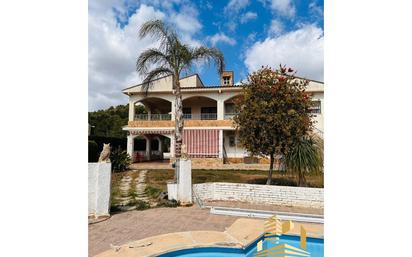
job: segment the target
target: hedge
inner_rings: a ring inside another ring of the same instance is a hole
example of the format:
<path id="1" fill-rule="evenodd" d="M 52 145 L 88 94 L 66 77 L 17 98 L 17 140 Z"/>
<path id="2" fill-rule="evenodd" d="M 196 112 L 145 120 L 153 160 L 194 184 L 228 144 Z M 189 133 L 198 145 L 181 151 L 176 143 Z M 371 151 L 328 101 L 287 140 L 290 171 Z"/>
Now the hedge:
<path id="1" fill-rule="evenodd" d="M 89 140 L 88 143 L 88 162 L 97 162 L 99 157 L 98 145 L 97 144 L 95 141 Z"/>
<path id="2" fill-rule="evenodd" d="M 119 147 L 123 150 L 127 150 L 127 140 L 126 136 L 125 138 L 105 137 L 99 136 L 89 136 L 88 139 L 97 143 L 98 149 L 98 151 L 99 155 L 103 148 L 103 143 L 110 143 L 111 150 L 117 149 Z"/>

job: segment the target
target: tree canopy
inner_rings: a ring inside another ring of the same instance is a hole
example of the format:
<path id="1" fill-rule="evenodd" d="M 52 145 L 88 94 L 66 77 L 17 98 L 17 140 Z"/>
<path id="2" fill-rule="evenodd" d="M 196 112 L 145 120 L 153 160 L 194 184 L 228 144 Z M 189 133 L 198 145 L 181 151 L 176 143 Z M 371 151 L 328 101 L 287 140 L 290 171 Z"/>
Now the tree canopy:
<path id="1" fill-rule="evenodd" d="M 252 73 L 248 77 L 241 95 L 237 100 L 235 106 L 238 114 L 234 118 L 235 123 L 241 144 L 253 155 L 270 157 L 270 166 L 268 179 L 267 183 L 270 184 L 273 168 L 274 156 L 277 155 L 285 156 L 294 143 L 313 130 L 313 122 L 311 118 L 310 109 L 312 105 L 309 93 L 305 91 L 308 84 L 307 80 L 296 78 L 293 69 L 281 66 L 275 70 L 269 67 L 263 67 L 257 71 Z"/>
<path id="2" fill-rule="evenodd" d="M 123 126 L 127 125 L 128 121 L 129 109 L 129 105 L 128 104 L 124 105 L 112 106 L 107 109 L 90 112 L 88 114 L 88 123 L 93 126 L 92 131 L 92 135 L 97 136 L 110 137 L 125 138 L 127 134 L 126 132 L 122 130 Z M 146 112 L 143 106 L 136 106 L 136 110 L 135 113 L 144 113 Z"/>

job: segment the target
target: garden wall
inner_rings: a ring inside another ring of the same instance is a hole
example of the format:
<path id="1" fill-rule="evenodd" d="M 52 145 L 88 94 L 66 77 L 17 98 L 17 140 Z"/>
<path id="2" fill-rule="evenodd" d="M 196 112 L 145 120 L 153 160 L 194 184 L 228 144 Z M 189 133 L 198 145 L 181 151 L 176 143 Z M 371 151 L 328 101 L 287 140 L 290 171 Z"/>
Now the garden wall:
<path id="1" fill-rule="evenodd" d="M 110 204 L 111 182 L 111 163 L 88 163 L 88 211 L 89 215 L 101 216 L 102 215 L 108 215 L 109 213 Z"/>
<path id="2" fill-rule="evenodd" d="M 239 201 L 260 204 L 269 204 L 285 206 L 289 206 L 311 208 L 323 208 L 323 188 L 292 187 L 286 186 L 259 185 L 255 184 L 226 183 L 222 183 L 210 183 L 194 184 L 193 187 L 194 193 L 199 197 L 201 201 L 214 201 L 218 200 L 229 201 Z"/>

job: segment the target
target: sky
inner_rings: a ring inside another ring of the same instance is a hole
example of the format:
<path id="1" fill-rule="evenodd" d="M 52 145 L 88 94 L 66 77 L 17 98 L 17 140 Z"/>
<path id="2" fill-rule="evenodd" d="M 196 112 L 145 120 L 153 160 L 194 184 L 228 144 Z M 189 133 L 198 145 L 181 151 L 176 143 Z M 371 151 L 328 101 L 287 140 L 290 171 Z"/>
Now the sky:
<path id="1" fill-rule="evenodd" d="M 324 67 L 323 51 L 324 47 L 324 35 L 323 0 L 200 0 L 194 1 L 178 0 L 89 0 L 88 32 L 89 36 L 88 59 L 89 112 L 128 102 L 128 98 L 120 90 L 140 83 L 143 79 L 135 71 L 135 62 L 140 53 L 148 48 L 156 46 L 156 42 L 149 38 L 139 39 L 138 34 L 139 27 L 148 20 L 161 19 L 175 29 L 182 41 L 192 46 L 204 45 L 218 48 L 224 53 L 226 70 L 233 70 L 235 83 L 240 83 L 247 75 L 263 66 L 278 67 L 280 63 L 297 70 L 297 76 L 323 81 Z M 213 64 L 198 63 L 189 74 L 198 73 L 205 85 L 218 85 L 220 80 Z"/>

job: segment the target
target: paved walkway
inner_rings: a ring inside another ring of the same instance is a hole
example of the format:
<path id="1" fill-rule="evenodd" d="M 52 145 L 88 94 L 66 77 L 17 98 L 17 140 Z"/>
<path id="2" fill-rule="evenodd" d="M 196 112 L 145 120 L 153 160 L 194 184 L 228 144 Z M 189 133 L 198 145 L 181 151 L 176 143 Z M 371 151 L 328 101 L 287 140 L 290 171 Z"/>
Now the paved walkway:
<path id="1" fill-rule="evenodd" d="M 167 208 L 158 208 L 141 211 L 130 211 L 114 215 L 109 219 L 103 222 L 89 225 L 89 256 L 93 256 L 103 251 L 110 249 L 110 244 L 117 245 L 125 244 L 131 241 L 142 239 L 148 237 L 167 233 L 189 231 L 209 230 L 218 231 L 223 231 L 232 224 L 238 217 L 215 215 L 210 214 L 208 209 L 202 209 L 195 206 L 191 207 Z"/>

